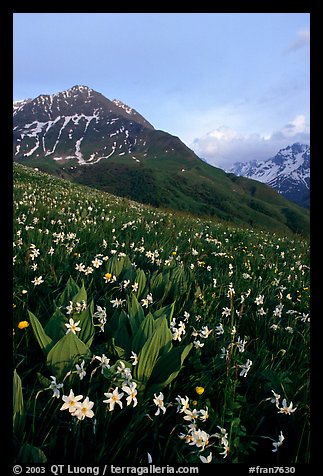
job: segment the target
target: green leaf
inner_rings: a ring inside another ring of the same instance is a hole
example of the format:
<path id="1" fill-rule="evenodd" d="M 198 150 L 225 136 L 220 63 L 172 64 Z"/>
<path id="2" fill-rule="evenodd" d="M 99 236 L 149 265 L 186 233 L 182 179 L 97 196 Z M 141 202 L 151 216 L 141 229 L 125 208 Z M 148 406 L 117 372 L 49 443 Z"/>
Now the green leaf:
<path id="1" fill-rule="evenodd" d="M 158 392 L 168 385 L 176 378 L 182 367 L 183 363 L 185 359 L 189 353 L 193 345 L 192 342 L 186 346 L 182 346 L 174 347 L 168 352 L 161 355 L 157 361 L 150 378 L 148 383 L 148 387 L 147 392 L 151 394 Z"/>
<path id="2" fill-rule="evenodd" d="M 76 321 L 80 320 L 79 326 L 81 329 L 78 334 L 78 338 L 80 339 L 89 347 L 91 346 L 95 332 L 95 329 L 93 321 L 94 305 L 93 299 L 85 310 L 80 313 L 78 317 L 75 317 Z"/>
<path id="3" fill-rule="evenodd" d="M 62 337 L 66 334 L 66 332 L 67 328 L 66 328 L 65 324 L 67 320 L 65 316 L 58 307 L 55 311 L 53 314 L 46 325 L 44 329 L 47 335 L 55 342 L 56 342 Z"/>
<path id="4" fill-rule="evenodd" d="M 122 310 L 119 315 L 119 317 L 118 326 L 116 332 L 114 334 L 116 345 L 122 348 L 128 353 L 130 353 L 131 349 L 131 331 L 129 328 L 129 322 L 128 315 Z"/>
<path id="5" fill-rule="evenodd" d="M 74 333 L 70 332 L 59 340 L 51 350 L 47 357 L 47 363 L 51 368 L 54 375 L 61 381 L 64 377 L 67 372 L 73 367 L 75 363 L 78 358 L 90 355 L 90 351 L 87 345 L 85 345 Z"/>
<path id="6" fill-rule="evenodd" d="M 155 327 L 155 322 L 153 317 L 151 313 L 148 313 L 148 314 L 142 322 L 139 327 L 137 332 L 134 336 L 132 343 L 132 349 L 137 355 L 149 337 L 153 334 Z"/>
<path id="7" fill-rule="evenodd" d="M 142 307 L 139 303 L 135 295 L 133 293 L 131 297 L 131 301 L 132 302 L 128 301 L 128 306 L 129 322 L 131 327 L 132 335 L 136 334 L 141 324 L 145 317 L 144 316 L 144 311 Z"/>
<path id="8" fill-rule="evenodd" d="M 143 270 L 139 269 L 136 270 L 135 282 L 139 283 L 138 284 L 138 288 L 137 293 L 138 300 L 141 298 L 146 286 L 147 279 L 145 274 Z"/>
<path id="9" fill-rule="evenodd" d="M 170 270 L 166 269 L 168 270 L 164 270 L 160 273 L 153 275 L 150 282 L 151 291 L 153 295 L 155 301 L 161 305 L 166 298 L 168 294 L 172 284 L 170 280 Z"/>
<path id="10" fill-rule="evenodd" d="M 177 295 L 182 295 L 186 293 L 187 292 L 188 284 L 186 273 L 184 269 L 180 268 L 176 268 L 172 271 L 171 275 L 170 280 L 172 284 L 171 288 L 175 297 Z"/>
<path id="11" fill-rule="evenodd" d="M 25 423 L 24 403 L 23 399 L 22 388 L 22 384 L 20 378 L 15 368 L 13 378 L 13 431 L 15 436 L 19 439 L 23 436 L 22 435 Z"/>
<path id="12" fill-rule="evenodd" d="M 154 333 L 148 338 L 140 351 L 138 355 L 138 363 L 135 368 L 134 373 L 134 378 L 144 384 L 147 382 L 150 376 L 153 371 L 155 363 L 158 357 L 161 350 L 166 345 L 171 341 L 172 337 L 171 333 L 168 327 L 167 322 L 165 317 L 161 317 L 160 321 L 155 329 Z"/>
<path id="13" fill-rule="evenodd" d="M 87 294 L 86 290 L 84 286 L 84 282 L 82 282 L 82 286 L 75 295 L 71 299 L 74 304 L 77 302 L 81 303 L 83 301 L 87 302 Z"/>
<path id="14" fill-rule="evenodd" d="M 57 301 L 57 306 L 59 307 L 68 305 L 69 303 L 79 290 L 80 289 L 79 287 L 71 276 L 70 276 L 63 292 L 60 296 Z"/>
<path id="15" fill-rule="evenodd" d="M 113 338 L 115 334 L 117 331 L 119 324 L 119 312 L 116 308 L 110 319 L 107 326 L 105 326 L 105 334 L 109 337 Z"/>
<path id="16" fill-rule="evenodd" d="M 52 339 L 47 335 L 38 319 L 37 319 L 35 315 L 28 310 L 29 319 L 33 329 L 34 334 L 41 348 L 45 354 L 46 356 L 52 347 L 53 347 L 54 343 Z"/>

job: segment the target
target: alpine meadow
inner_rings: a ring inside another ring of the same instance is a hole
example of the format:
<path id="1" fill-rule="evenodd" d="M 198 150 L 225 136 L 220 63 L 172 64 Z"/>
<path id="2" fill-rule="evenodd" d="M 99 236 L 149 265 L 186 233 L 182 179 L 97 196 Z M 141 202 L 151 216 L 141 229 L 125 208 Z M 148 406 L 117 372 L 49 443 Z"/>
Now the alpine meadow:
<path id="1" fill-rule="evenodd" d="M 14 162 L 13 261 L 13 348 L 14 358 L 13 395 L 14 462 L 21 463 L 122 464 L 127 465 L 220 463 L 253 463 L 276 466 L 310 462 L 309 410 L 310 274 L 309 242 L 306 235 L 263 230 L 224 222 L 213 216 L 193 216 L 184 211 L 172 211 L 143 204 L 58 177 Z"/>

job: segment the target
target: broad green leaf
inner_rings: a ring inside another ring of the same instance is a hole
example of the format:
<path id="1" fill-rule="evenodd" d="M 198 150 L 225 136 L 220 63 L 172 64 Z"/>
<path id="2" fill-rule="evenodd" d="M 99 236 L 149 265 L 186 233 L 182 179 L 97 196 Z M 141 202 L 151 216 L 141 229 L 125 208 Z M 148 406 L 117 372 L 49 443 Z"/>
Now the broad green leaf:
<path id="1" fill-rule="evenodd" d="M 168 352 L 161 355 L 157 361 L 150 378 L 148 384 L 147 391 L 151 394 L 161 391 L 165 387 L 171 383 L 177 376 L 180 371 L 182 366 L 185 359 L 189 353 L 193 345 L 192 342 L 186 346 L 182 346 L 174 347 Z"/>
<path id="2" fill-rule="evenodd" d="M 13 378 L 13 428 L 14 436 L 19 439 L 23 436 L 22 435 L 25 423 L 24 403 L 23 399 L 22 388 L 21 380 L 15 368 Z"/>
<path id="3" fill-rule="evenodd" d="M 172 290 L 174 294 L 174 297 L 178 295 L 182 295 L 186 293 L 187 291 L 187 278 L 185 270 L 181 268 L 176 268 L 172 271 L 170 279 L 172 284 Z"/>
<path id="4" fill-rule="evenodd" d="M 94 306 L 93 299 L 85 310 L 80 313 L 79 316 L 75 315 L 75 320 L 80 320 L 79 327 L 81 327 L 81 331 L 77 334 L 79 339 L 80 339 L 89 347 L 91 346 L 95 332 L 95 329 L 93 321 Z"/>
<path id="5" fill-rule="evenodd" d="M 153 334 L 155 327 L 155 322 L 153 317 L 151 313 L 148 313 L 148 314 L 144 319 L 140 325 L 138 329 L 138 330 L 134 336 L 132 343 L 132 349 L 137 355 L 149 337 Z"/>
<path id="6" fill-rule="evenodd" d="M 160 304 L 163 302 L 166 297 L 171 286 L 171 282 L 169 280 L 170 271 L 168 270 L 162 272 L 154 275 L 153 275 L 150 281 L 151 292 L 152 292 L 155 301 L 156 301 Z"/>
<path id="7" fill-rule="evenodd" d="M 131 327 L 132 335 L 136 334 L 141 324 L 145 317 L 144 316 L 144 311 L 142 307 L 139 303 L 135 295 L 133 293 L 131 297 L 131 301 L 132 302 L 128 301 L 128 306 L 129 322 Z"/>
<path id="8" fill-rule="evenodd" d="M 87 302 L 87 294 L 86 290 L 84 286 L 84 282 L 82 282 L 82 286 L 75 295 L 71 299 L 74 304 L 77 302 L 81 303 L 83 301 Z"/>
<path id="9" fill-rule="evenodd" d="M 29 319 L 33 329 L 34 334 L 41 348 L 45 354 L 46 356 L 52 347 L 53 347 L 54 343 L 52 339 L 47 335 L 38 319 L 37 319 L 35 315 L 28 310 Z"/>
<path id="10" fill-rule="evenodd" d="M 149 337 L 143 346 L 138 355 L 138 363 L 135 368 L 134 373 L 134 377 L 142 383 L 146 383 L 150 376 L 153 371 L 154 366 L 160 352 L 163 347 L 169 343 L 172 337 L 165 317 L 162 317 L 158 325 L 155 329 L 154 333 Z"/>
<path id="11" fill-rule="evenodd" d="M 119 315 L 120 313 L 117 308 L 115 310 L 110 319 L 107 326 L 105 326 L 105 334 L 110 337 L 114 337 L 116 331 L 117 331 L 119 324 Z"/>
<path id="12" fill-rule="evenodd" d="M 70 276 L 63 292 L 60 296 L 57 301 L 57 306 L 59 307 L 68 305 L 69 303 L 79 290 L 80 289 L 79 287 L 71 276 Z"/>
<path id="13" fill-rule="evenodd" d="M 66 373 L 70 370 L 75 363 L 77 358 L 85 356 L 90 355 L 90 351 L 87 345 L 86 345 L 78 338 L 76 334 L 70 332 L 60 339 L 50 351 L 47 357 L 47 363 L 51 368 L 54 375 L 61 381 L 64 377 Z"/>
<path id="14" fill-rule="evenodd" d="M 141 298 L 145 289 L 147 280 L 146 276 L 143 270 L 139 269 L 137 269 L 136 273 L 135 280 L 138 284 L 137 296 L 138 300 Z"/>
<path id="15" fill-rule="evenodd" d="M 119 315 L 119 319 L 118 326 L 114 334 L 116 345 L 122 348 L 128 353 L 131 351 L 132 343 L 131 335 L 131 331 L 129 323 L 128 315 L 122 310 Z"/>
<path id="16" fill-rule="evenodd" d="M 65 316 L 58 307 L 55 311 L 53 314 L 46 325 L 44 329 L 47 335 L 55 342 L 56 342 L 62 337 L 66 334 L 67 329 L 65 325 L 66 322 L 67 324 L 67 320 Z"/>

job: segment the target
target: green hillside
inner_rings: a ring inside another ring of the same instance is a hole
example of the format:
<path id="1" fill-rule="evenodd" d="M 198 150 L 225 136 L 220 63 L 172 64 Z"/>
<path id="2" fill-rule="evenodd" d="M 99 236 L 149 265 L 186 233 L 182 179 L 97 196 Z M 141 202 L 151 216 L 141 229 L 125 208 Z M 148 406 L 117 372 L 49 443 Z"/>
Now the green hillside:
<path id="1" fill-rule="evenodd" d="M 258 182 L 228 174 L 222 170 L 214 167 L 197 158 L 189 149 L 176 138 L 169 135 L 169 142 L 166 146 L 167 152 L 161 153 L 159 140 L 162 140 L 165 148 L 165 133 L 162 133 L 160 139 L 153 140 L 148 154 L 135 154 L 135 158 L 129 155 L 103 160 L 93 166 L 79 166 L 73 159 L 62 164 L 49 159 L 23 159 L 25 164 L 81 184 L 157 207 L 183 211 L 196 215 L 213 217 L 233 223 L 283 233 L 297 233 L 306 237 L 309 233 L 309 211 L 304 209 L 285 199 L 269 187 Z M 171 150 L 175 141 L 177 146 L 176 153 Z M 183 146 L 178 148 L 178 142 Z M 153 130 L 152 135 L 157 133 Z"/>

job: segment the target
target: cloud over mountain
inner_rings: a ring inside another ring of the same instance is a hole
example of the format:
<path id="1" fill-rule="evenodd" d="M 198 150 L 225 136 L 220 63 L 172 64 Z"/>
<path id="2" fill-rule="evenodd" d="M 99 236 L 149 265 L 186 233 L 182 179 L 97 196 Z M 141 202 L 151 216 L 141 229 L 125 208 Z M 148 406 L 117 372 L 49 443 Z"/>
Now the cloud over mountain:
<path id="1" fill-rule="evenodd" d="M 225 126 L 221 126 L 194 140 L 190 146 L 195 152 L 199 156 L 204 158 L 213 165 L 227 169 L 236 161 L 243 162 L 253 160 L 260 160 L 275 155 L 278 150 L 287 146 L 291 141 L 310 144 L 310 128 L 304 115 L 299 115 L 278 130 L 273 132 L 269 135 L 258 133 L 242 133 Z"/>

